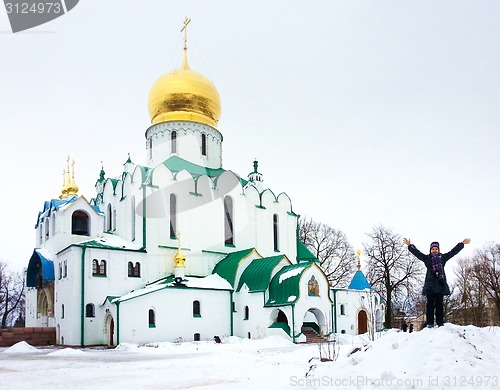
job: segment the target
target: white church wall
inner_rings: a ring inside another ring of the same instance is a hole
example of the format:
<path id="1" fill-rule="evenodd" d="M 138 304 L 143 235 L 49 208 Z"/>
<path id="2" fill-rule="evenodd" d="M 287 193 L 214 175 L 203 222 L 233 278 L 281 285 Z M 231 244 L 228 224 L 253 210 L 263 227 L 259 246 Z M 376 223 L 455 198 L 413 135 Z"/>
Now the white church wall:
<path id="1" fill-rule="evenodd" d="M 188 341 L 192 341 L 195 333 L 199 333 L 201 340 L 210 340 L 216 335 L 221 336 L 230 334 L 230 316 L 231 304 L 229 291 L 221 290 L 211 290 L 187 288 L 167 288 L 162 290 L 126 301 L 120 303 L 118 309 L 120 320 L 120 342 L 141 343 L 146 343 L 154 341 L 165 341 L 172 342 L 179 338 Z M 196 299 L 200 302 L 200 317 L 193 316 L 193 303 Z M 151 308 L 155 313 L 155 327 L 149 327 L 148 313 Z M 171 314 L 175 312 L 175 317 Z"/>

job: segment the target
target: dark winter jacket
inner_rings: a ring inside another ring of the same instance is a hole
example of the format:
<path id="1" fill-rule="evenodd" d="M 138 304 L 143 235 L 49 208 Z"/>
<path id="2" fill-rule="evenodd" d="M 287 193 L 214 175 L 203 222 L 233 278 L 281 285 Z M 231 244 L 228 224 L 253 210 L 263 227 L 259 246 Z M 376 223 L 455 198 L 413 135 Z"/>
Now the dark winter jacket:
<path id="1" fill-rule="evenodd" d="M 432 266 L 432 254 L 423 254 L 412 244 L 408 246 L 408 250 L 419 259 L 423 261 L 427 269 L 422 295 L 433 294 L 437 294 L 450 295 L 450 290 L 446 280 L 446 276 L 444 269 L 446 262 L 461 251 L 464 247 L 464 243 L 458 243 L 449 253 L 441 254 L 441 260 L 443 268 L 444 283 L 440 282 L 433 271 Z"/>

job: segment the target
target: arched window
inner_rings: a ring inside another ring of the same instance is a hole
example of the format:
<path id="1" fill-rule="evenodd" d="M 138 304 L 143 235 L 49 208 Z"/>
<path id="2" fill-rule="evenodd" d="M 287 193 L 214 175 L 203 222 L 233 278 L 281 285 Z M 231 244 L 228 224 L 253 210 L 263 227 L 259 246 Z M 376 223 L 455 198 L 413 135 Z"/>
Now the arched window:
<path id="1" fill-rule="evenodd" d="M 245 306 L 244 313 L 244 320 L 248 320 L 249 318 L 249 307 L 247 306 Z"/>
<path id="2" fill-rule="evenodd" d="M 149 309 L 148 316 L 148 323 L 150 328 L 154 328 L 156 327 L 155 314 L 155 313 L 154 309 Z"/>
<path id="3" fill-rule="evenodd" d="M 233 208 L 233 201 L 231 197 L 225 195 L 224 202 L 224 229 L 225 245 L 234 245 L 234 232 L 233 223 L 234 219 Z"/>
<path id="4" fill-rule="evenodd" d="M 65 313 L 65 308 L 63 303 L 61 306 L 61 319 L 64 319 Z"/>
<path id="5" fill-rule="evenodd" d="M 94 304 L 90 303 L 88 303 L 85 308 L 85 315 L 87 318 L 91 318 L 95 317 L 95 308 Z"/>
<path id="6" fill-rule="evenodd" d="M 106 225 L 106 229 L 108 232 L 112 231 L 113 225 L 112 227 L 113 218 L 112 211 L 112 207 L 110 203 L 109 202 L 107 206 Z"/>
<path id="7" fill-rule="evenodd" d="M 177 153 L 177 133 L 176 131 L 172 131 L 171 134 L 171 153 Z"/>
<path id="8" fill-rule="evenodd" d="M 113 232 L 116 231 L 117 225 L 117 219 L 116 210 L 117 209 L 113 208 L 112 213 L 112 230 Z"/>
<path id="9" fill-rule="evenodd" d="M 200 333 L 195 333 L 194 336 L 194 341 L 199 341 L 201 340 L 201 336 Z"/>
<path id="10" fill-rule="evenodd" d="M 67 264 L 67 260 L 65 260 L 63 264 L 63 277 L 67 277 L 67 271 L 68 269 Z"/>
<path id="11" fill-rule="evenodd" d="M 251 339 L 251 334 L 249 331 L 247 334 L 248 339 Z"/>
<path id="12" fill-rule="evenodd" d="M 194 300 L 196 301 L 193 301 L 193 317 L 201 317 L 200 306 L 200 302 L 198 300 Z"/>
<path id="13" fill-rule="evenodd" d="M 45 224 L 45 240 L 47 240 L 50 236 L 50 220 L 51 219 L 47 218 Z"/>
<path id="14" fill-rule="evenodd" d="M 94 275 L 98 275 L 99 273 L 99 264 L 97 259 L 93 259 L 92 264 L 92 274 Z"/>
<path id="15" fill-rule="evenodd" d="M 204 134 L 202 134 L 201 137 L 201 153 L 203 156 L 207 156 L 207 136 Z"/>
<path id="16" fill-rule="evenodd" d="M 140 263 L 138 262 L 135 263 L 135 267 L 134 264 L 132 262 L 128 262 L 128 276 L 131 277 L 140 277 Z"/>
<path id="17" fill-rule="evenodd" d="M 177 202 L 176 195 L 174 194 L 170 194 L 170 238 L 175 239 L 177 235 Z"/>
<path id="18" fill-rule="evenodd" d="M 131 206 L 131 239 L 133 242 L 136 238 L 136 226 L 135 228 L 136 223 L 135 196 L 132 197 Z"/>
<path id="19" fill-rule="evenodd" d="M 341 315 L 345 315 L 345 306 L 346 305 L 342 304 L 340 306 L 340 313 Z"/>
<path id="20" fill-rule="evenodd" d="M 90 234 L 90 226 L 89 220 L 90 220 L 89 216 L 85 211 L 81 210 L 75 210 L 72 215 L 72 234 L 76 235 L 80 235 L 89 236 Z"/>
<path id="21" fill-rule="evenodd" d="M 277 214 L 273 214 L 273 235 L 274 251 L 279 251 L 279 221 L 278 216 Z"/>
<path id="22" fill-rule="evenodd" d="M 99 275 L 107 276 L 106 262 L 105 260 L 101 260 L 99 267 Z"/>
<path id="23" fill-rule="evenodd" d="M 55 229 L 56 215 L 54 212 L 51 217 L 51 229 L 50 236 L 54 236 L 55 234 Z"/>

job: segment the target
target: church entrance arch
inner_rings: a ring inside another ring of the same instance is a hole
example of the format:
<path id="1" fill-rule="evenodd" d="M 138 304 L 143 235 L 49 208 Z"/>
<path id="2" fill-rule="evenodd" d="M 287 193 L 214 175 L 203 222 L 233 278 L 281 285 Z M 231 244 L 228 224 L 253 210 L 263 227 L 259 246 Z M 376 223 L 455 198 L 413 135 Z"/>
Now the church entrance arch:
<path id="1" fill-rule="evenodd" d="M 105 333 L 104 331 L 106 340 L 105 344 L 109 346 L 114 346 L 115 344 L 115 323 L 113 317 L 110 313 L 107 313 L 105 317 Z"/>
<path id="2" fill-rule="evenodd" d="M 315 333 L 319 335 L 325 335 L 326 331 L 326 321 L 324 313 L 320 309 L 316 308 L 309 308 L 304 315 L 301 329 L 302 333 L 306 335 L 309 339 Z"/>
<path id="3" fill-rule="evenodd" d="M 288 319 L 285 313 L 280 309 L 274 309 L 272 312 L 271 317 L 273 321 L 272 325 L 271 323 L 271 328 L 280 328 L 284 330 L 288 335 L 291 335 L 290 326 Z"/>
<path id="4" fill-rule="evenodd" d="M 358 313 L 358 334 L 363 334 L 367 332 L 368 330 L 368 321 L 367 312 L 364 310 L 360 310 Z"/>
<path id="5" fill-rule="evenodd" d="M 37 297 L 37 314 L 39 321 L 40 326 L 45 327 L 49 326 L 49 317 L 53 316 L 50 309 L 49 300 L 47 293 L 44 289 L 40 289 L 42 290 L 38 290 Z"/>

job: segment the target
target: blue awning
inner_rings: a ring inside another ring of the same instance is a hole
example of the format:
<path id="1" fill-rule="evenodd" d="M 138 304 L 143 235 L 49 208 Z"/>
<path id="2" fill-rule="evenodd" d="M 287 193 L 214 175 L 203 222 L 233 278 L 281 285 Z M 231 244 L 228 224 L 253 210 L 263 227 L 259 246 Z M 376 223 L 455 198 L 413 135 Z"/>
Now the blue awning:
<path id="1" fill-rule="evenodd" d="M 47 250 L 39 249 L 35 249 L 29 261 L 27 272 L 26 287 L 41 287 L 45 284 L 50 281 L 54 281 L 54 266 L 53 262 L 50 258 L 50 254 Z"/>

